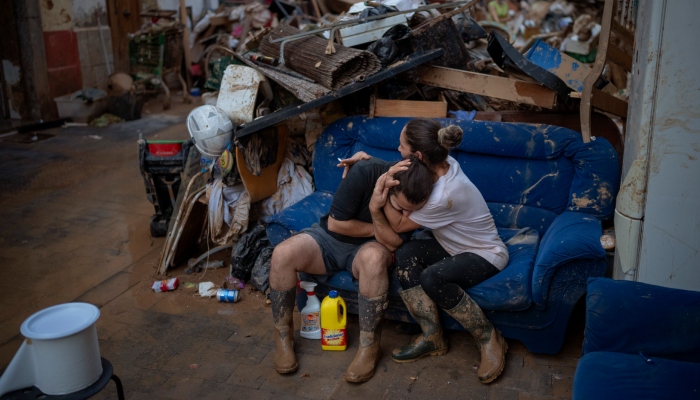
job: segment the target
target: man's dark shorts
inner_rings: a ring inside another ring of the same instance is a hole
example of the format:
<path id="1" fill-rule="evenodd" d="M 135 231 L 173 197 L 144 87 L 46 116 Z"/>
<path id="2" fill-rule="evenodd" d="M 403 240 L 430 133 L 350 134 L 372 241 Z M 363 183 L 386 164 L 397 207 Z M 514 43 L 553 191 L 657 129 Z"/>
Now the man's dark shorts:
<path id="1" fill-rule="evenodd" d="M 352 274 L 352 264 L 355 257 L 360 248 L 369 241 L 362 244 L 363 245 L 350 244 L 339 241 L 331 236 L 316 222 L 311 227 L 303 229 L 300 233 L 304 233 L 309 235 L 319 244 L 326 269 L 326 276 L 315 275 L 319 281 L 325 281 L 341 271 L 346 270 Z"/>

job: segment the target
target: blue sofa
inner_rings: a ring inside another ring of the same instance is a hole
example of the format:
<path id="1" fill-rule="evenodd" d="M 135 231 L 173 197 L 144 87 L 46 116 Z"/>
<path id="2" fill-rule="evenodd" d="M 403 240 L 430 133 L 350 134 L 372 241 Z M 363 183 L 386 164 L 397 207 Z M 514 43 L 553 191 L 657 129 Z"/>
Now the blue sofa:
<path id="1" fill-rule="evenodd" d="M 601 221 L 612 216 L 620 175 L 618 156 L 611 144 L 602 138 L 583 144 L 579 133 L 565 128 L 545 125 L 440 119 L 441 124 L 458 124 L 464 131 L 463 142 L 451 154 L 482 193 L 492 213 L 499 232 L 510 252 L 510 262 L 504 270 L 490 279 L 468 290 L 469 295 L 485 310 L 487 316 L 502 332 L 505 337 L 520 340 L 531 352 L 553 354 L 560 350 L 569 318 L 574 306 L 585 294 L 587 278 L 594 276 L 603 276 L 606 268 L 604 249 L 600 245 Z M 316 191 L 298 203 L 267 219 L 267 234 L 273 246 L 320 219 L 329 209 L 333 194 L 341 179 L 342 170 L 336 167 L 338 158 L 346 158 L 361 150 L 388 161 L 401 159 L 397 150 L 400 133 L 409 118 L 381 118 L 347 117 L 329 125 L 316 142 L 313 169 Z M 348 304 L 348 311 L 355 314 L 357 285 L 349 273 L 342 272 L 315 289 L 322 296 L 331 288 L 337 289 Z M 394 320 L 413 321 L 400 298 L 398 280 L 392 275 L 386 317 Z M 461 329 L 460 325 L 443 313 L 446 328 Z M 299 308 L 305 304 L 306 297 L 302 292 L 297 298 Z M 303 279 L 314 279 L 305 275 Z"/>
<path id="2" fill-rule="evenodd" d="M 700 311 L 700 292 L 672 289 L 643 283 L 597 278 L 590 278 L 586 300 L 586 322 L 582 354 L 574 376 L 573 400 L 668 399 L 700 399 Z"/>

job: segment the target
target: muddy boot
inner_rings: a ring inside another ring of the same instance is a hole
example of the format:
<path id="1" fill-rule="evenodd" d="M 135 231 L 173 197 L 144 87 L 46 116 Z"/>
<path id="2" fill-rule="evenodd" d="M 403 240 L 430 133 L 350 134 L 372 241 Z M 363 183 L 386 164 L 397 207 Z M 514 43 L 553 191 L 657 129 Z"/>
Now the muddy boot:
<path id="1" fill-rule="evenodd" d="M 392 358 L 396 363 L 404 363 L 416 361 L 425 356 L 432 355 L 444 355 L 448 350 L 447 342 L 444 337 L 442 328 L 440 322 L 438 308 L 431 298 L 424 292 L 421 286 L 417 286 L 401 292 L 401 296 L 408 310 L 421 327 L 422 333 L 411 343 L 393 351 Z"/>
<path id="2" fill-rule="evenodd" d="M 276 330 L 274 333 L 276 349 L 274 360 L 276 371 L 281 374 L 291 373 L 297 370 L 298 366 L 294 351 L 293 307 L 295 303 L 296 287 L 283 291 L 277 291 L 271 288 L 270 295 L 274 323 Z"/>
<path id="3" fill-rule="evenodd" d="M 387 306 L 387 294 L 368 299 L 358 292 L 359 323 L 360 327 L 360 340 L 358 352 L 348 369 L 345 375 L 345 379 L 349 382 L 353 382 L 358 383 L 367 381 L 373 376 L 376 365 L 380 357 L 381 324 L 385 310 Z"/>
<path id="4" fill-rule="evenodd" d="M 508 347 L 506 342 L 499 332 L 486 317 L 478 305 L 465 293 L 464 296 L 454 308 L 445 311 L 461 324 L 474 338 L 481 352 L 481 359 L 478 371 L 478 377 L 482 383 L 489 383 L 496 379 L 503 370 L 505 365 L 505 356 Z"/>

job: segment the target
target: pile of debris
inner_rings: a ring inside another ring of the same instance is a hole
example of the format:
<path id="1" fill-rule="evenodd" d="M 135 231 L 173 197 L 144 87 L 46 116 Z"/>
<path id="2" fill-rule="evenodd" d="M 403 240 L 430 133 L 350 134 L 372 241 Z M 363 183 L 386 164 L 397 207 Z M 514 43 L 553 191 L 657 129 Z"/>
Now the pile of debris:
<path id="1" fill-rule="evenodd" d="M 346 115 L 426 117 L 510 121 L 504 112 L 515 112 L 519 122 L 550 122 L 553 117 L 531 111 L 555 110 L 577 113 L 586 78 L 596 70 L 587 64 L 596 61 L 598 38 L 601 33 L 602 4 L 589 1 L 466 0 L 427 4 L 422 0 L 386 0 L 359 2 L 352 0 L 315 0 L 294 2 L 274 0 L 266 6 L 258 2 L 234 6 L 223 5 L 203 16 L 193 27 L 189 39 L 192 62 L 190 73 L 199 80 L 206 106 L 216 106 L 234 127 L 229 148 L 194 175 L 173 211 L 175 217 L 159 268 L 161 273 L 177 263 L 177 242 L 182 236 L 204 234 L 220 247 L 245 240 L 250 223 L 281 210 L 312 189 L 311 164 L 313 145 L 325 126 Z M 627 72 L 611 64 L 597 79 L 596 88 L 625 101 L 627 95 Z M 202 216 L 192 229 L 185 226 L 189 213 L 207 214 L 207 206 L 197 211 L 197 203 L 208 202 L 209 214 L 217 214 L 217 224 L 202 229 Z M 628 54 L 633 50 L 620 41 L 619 47 Z M 236 277 L 249 279 L 250 268 Z M 570 121 L 556 120 L 562 126 L 572 127 Z M 295 176 L 303 178 L 301 183 L 293 183 Z M 234 262 L 231 270 L 242 267 Z"/>

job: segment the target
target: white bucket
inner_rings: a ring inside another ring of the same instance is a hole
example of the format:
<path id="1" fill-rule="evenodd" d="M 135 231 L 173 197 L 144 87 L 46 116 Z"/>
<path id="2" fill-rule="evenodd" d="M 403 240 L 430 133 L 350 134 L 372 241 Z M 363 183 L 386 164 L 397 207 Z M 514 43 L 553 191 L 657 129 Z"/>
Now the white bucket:
<path id="1" fill-rule="evenodd" d="M 27 338 L 23 343 L 0 379 L 0 395 L 19 389 L 35 386 L 44 393 L 50 395 L 58 395 L 76 392 L 89 386 L 98 380 L 102 373 L 101 359 L 95 324 L 100 314 L 99 309 L 93 305 L 85 303 L 67 303 L 49 307 L 34 314 L 21 324 L 21 333 Z"/>

